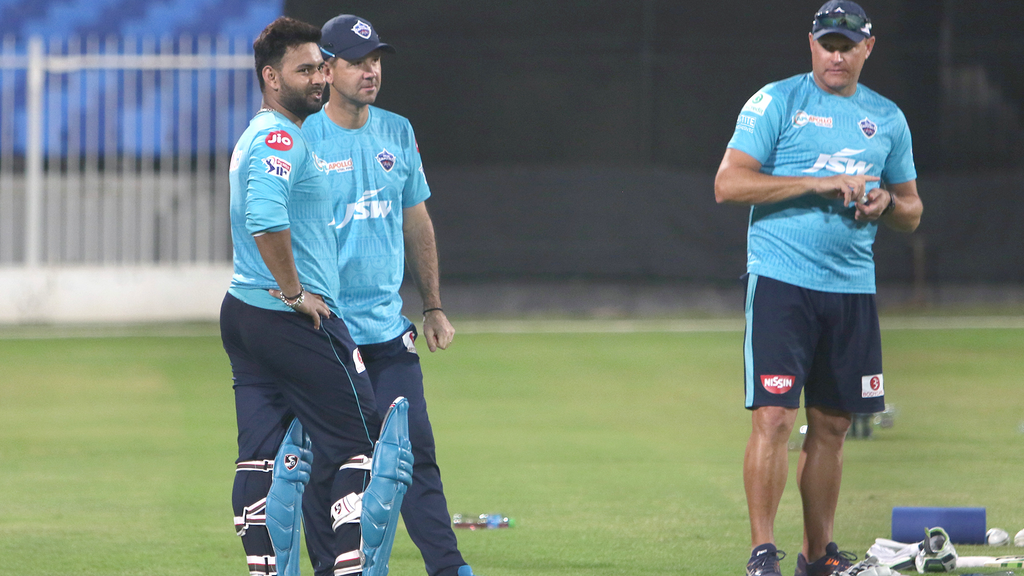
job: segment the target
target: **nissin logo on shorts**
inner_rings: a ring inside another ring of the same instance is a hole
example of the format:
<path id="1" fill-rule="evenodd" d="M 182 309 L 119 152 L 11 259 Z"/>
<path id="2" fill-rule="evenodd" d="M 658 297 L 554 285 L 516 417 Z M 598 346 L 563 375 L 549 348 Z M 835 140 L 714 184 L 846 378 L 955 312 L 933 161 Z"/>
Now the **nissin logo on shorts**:
<path id="1" fill-rule="evenodd" d="M 785 375 L 762 375 L 761 378 L 764 389 L 773 394 L 784 394 L 790 390 L 795 382 L 795 376 Z"/>
<path id="2" fill-rule="evenodd" d="M 801 171 L 807 173 L 817 172 L 823 169 L 840 174 L 857 175 L 862 175 L 867 173 L 873 166 L 873 164 L 869 164 L 864 161 L 858 161 L 851 157 L 865 151 L 863 149 L 859 150 L 845 148 L 832 154 L 820 154 L 814 165 L 810 168 Z"/>

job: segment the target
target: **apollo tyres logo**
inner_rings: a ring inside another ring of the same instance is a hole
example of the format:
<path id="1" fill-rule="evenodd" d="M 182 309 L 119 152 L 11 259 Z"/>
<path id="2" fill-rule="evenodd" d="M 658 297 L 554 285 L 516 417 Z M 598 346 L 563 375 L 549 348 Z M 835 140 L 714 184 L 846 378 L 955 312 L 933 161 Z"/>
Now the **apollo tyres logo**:
<path id="1" fill-rule="evenodd" d="M 770 393 L 778 395 L 784 394 L 791 390 L 795 382 L 795 376 L 787 375 L 762 375 L 761 378 L 763 388 Z"/>
<path id="2" fill-rule="evenodd" d="M 840 174 L 855 175 L 862 175 L 867 173 L 874 165 L 863 161 L 859 161 L 853 157 L 863 152 L 865 149 L 857 150 L 845 148 L 837 152 L 830 154 L 820 154 L 817 160 L 813 166 L 802 171 L 804 173 L 812 173 L 817 172 L 823 169 Z"/>
<path id="3" fill-rule="evenodd" d="M 812 124 L 819 127 L 832 129 L 833 125 L 833 117 L 814 116 L 802 110 L 798 110 L 793 117 L 793 124 L 798 127 L 801 127 L 808 124 Z"/>
<path id="4" fill-rule="evenodd" d="M 338 161 L 326 161 L 318 157 L 314 152 L 310 151 L 312 157 L 317 170 L 322 172 L 329 173 L 333 171 L 338 173 L 349 172 L 354 169 L 354 165 L 352 159 L 350 158 Z"/>
<path id="5" fill-rule="evenodd" d="M 378 189 L 365 191 L 360 199 L 356 202 L 348 204 L 346 208 L 346 214 L 342 222 L 336 225 L 337 230 L 343 228 L 352 220 L 364 220 L 372 218 L 386 218 L 392 209 L 392 202 L 389 200 L 373 200 L 386 186 Z"/>

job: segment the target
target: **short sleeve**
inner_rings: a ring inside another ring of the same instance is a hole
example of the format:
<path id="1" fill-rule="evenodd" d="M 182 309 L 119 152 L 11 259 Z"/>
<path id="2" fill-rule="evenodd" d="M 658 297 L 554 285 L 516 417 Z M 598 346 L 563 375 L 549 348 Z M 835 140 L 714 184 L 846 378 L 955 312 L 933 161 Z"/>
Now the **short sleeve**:
<path id="1" fill-rule="evenodd" d="M 402 203 L 404 209 L 417 205 L 430 197 L 431 193 L 426 180 L 422 159 L 412 126 L 409 125 L 405 147 L 409 150 L 410 164 L 413 168 L 405 184 L 402 194 Z"/>
<path id="2" fill-rule="evenodd" d="M 774 84 L 769 84 L 750 97 L 741 110 L 737 120 L 733 136 L 726 147 L 741 151 L 748 154 L 764 164 L 776 146 L 781 132 L 781 122 L 783 103 L 771 90 Z"/>
<path id="3" fill-rule="evenodd" d="M 288 131 L 280 128 L 272 128 L 258 134 L 251 145 L 247 169 L 245 210 L 246 214 L 246 229 L 251 234 L 280 231 L 289 228 L 287 205 L 293 179 L 298 177 L 297 170 L 305 152 L 304 146 Z"/>
<path id="4" fill-rule="evenodd" d="M 899 129 L 893 140 L 893 145 L 887 157 L 885 166 L 882 172 L 882 178 L 886 183 L 898 184 L 916 179 L 917 175 L 913 157 L 911 132 L 902 111 L 898 114 L 900 118 Z"/>

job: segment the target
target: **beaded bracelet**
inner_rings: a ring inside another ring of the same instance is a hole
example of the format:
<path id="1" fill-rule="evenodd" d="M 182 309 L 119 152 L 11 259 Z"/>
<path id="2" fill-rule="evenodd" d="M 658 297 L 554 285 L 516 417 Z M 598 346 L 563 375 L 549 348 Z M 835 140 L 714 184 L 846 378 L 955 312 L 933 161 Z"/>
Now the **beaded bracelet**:
<path id="1" fill-rule="evenodd" d="M 281 299 L 283 303 L 293 309 L 300 305 L 304 302 L 304 287 L 300 285 L 300 291 L 297 296 L 291 297 L 286 296 L 282 293 Z"/>

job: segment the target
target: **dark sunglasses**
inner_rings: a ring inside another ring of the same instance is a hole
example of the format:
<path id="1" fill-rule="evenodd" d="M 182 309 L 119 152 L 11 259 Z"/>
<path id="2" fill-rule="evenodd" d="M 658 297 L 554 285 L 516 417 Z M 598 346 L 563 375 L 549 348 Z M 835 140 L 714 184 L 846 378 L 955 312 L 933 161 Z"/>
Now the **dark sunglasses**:
<path id="1" fill-rule="evenodd" d="M 814 24 L 814 29 L 819 30 L 825 28 L 846 28 L 853 31 L 861 31 L 866 29 L 869 34 L 871 30 L 871 24 L 870 19 L 854 14 L 838 11 L 822 12 L 815 15 Z"/>

